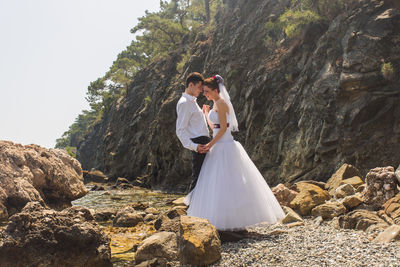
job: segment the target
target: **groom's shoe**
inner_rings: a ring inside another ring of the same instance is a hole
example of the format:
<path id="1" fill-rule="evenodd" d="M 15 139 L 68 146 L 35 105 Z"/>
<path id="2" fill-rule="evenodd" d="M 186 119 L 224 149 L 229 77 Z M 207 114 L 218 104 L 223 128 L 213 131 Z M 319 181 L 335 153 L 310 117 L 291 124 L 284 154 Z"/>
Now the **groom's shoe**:
<path id="1" fill-rule="evenodd" d="M 222 243 L 229 242 L 236 242 L 241 240 L 247 237 L 247 236 L 238 232 L 228 231 L 218 231 L 220 238 L 220 239 Z"/>

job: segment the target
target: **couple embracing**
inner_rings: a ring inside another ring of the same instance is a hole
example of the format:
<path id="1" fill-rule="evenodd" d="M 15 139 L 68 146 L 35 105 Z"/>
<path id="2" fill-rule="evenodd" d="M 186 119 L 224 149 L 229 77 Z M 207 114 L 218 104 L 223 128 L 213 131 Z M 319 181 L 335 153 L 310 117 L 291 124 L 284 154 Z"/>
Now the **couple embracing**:
<path id="1" fill-rule="evenodd" d="M 218 75 L 206 79 L 200 74 L 195 72 L 188 75 L 186 82 L 186 89 L 177 105 L 177 112 L 176 133 L 183 146 L 192 151 L 192 182 L 184 202 L 189 206 L 187 215 L 208 219 L 219 231 L 234 231 L 245 230 L 245 227 L 264 222 L 272 224 L 278 221 L 284 217 L 284 213 L 275 197 L 259 171 L 249 157 L 241 144 L 233 139 L 231 131 L 238 131 L 238 122 L 222 77 Z M 213 101 L 212 109 L 206 104 L 201 110 L 195 99 L 202 93 L 209 100 Z M 213 139 L 209 139 L 209 126 L 212 131 Z"/>

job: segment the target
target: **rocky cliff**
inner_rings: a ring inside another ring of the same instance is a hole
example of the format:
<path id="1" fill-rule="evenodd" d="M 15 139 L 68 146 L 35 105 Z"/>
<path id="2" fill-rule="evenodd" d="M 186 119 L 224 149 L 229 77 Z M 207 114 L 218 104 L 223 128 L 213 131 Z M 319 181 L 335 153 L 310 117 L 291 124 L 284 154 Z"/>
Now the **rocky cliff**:
<path id="1" fill-rule="evenodd" d="M 188 182 L 190 174 L 190 153 L 183 149 L 175 135 L 176 104 L 184 89 L 183 82 L 186 75 L 192 71 L 202 72 L 207 76 L 219 73 L 224 77 L 238 116 L 240 132 L 235 136 L 244 146 L 268 182 L 273 185 L 279 182 L 309 179 L 326 181 L 343 162 L 357 166 L 364 174 L 373 167 L 390 165 L 397 166 L 400 160 L 400 31 L 400 11 L 395 1 L 379 1 L 371 0 L 357 1 L 328 23 L 310 23 L 296 40 L 286 40 L 273 51 L 265 45 L 266 30 L 265 23 L 283 13 L 291 1 L 261 0 L 227 0 L 223 9 L 218 12 L 215 30 L 210 35 L 199 34 L 195 45 L 190 48 L 191 57 L 181 74 L 176 67 L 185 51 L 177 50 L 169 56 L 159 60 L 137 74 L 125 97 L 120 99 L 106 117 L 90 131 L 78 149 L 78 157 L 84 169 L 97 168 L 115 177 L 123 176 L 156 188 L 182 190 Z M 391 62 L 392 70 L 389 74 L 382 71 L 382 64 Z"/>

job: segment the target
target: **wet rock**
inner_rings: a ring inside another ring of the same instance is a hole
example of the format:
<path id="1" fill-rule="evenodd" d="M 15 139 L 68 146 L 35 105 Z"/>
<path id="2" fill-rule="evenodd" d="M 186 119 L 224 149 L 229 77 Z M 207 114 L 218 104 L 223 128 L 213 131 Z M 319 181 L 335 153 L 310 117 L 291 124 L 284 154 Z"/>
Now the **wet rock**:
<path id="1" fill-rule="evenodd" d="M 35 145 L 24 146 L 6 141 L 0 141 L 0 204 L 8 209 L 6 214 L 3 210 L 3 216 L 8 213 L 9 217 L 18 212 L 30 201 L 36 201 L 54 208 L 60 209 L 71 206 L 71 201 L 86 195 L 87 191 L 83 183 L 82 171 L 80 163 L 75 159 L 69 156 L 65 151 L 56 149 L 48 149 Z"/>
<path id="2" fill-rule="evenodd" d="M 369 226 L 376 224 L 380 224 L 387 225 L 387 223 L 378 216 L 376 212 L 360 209 L 358 209 L 346 214 L 339 217 L 339 225 L 341 228 L 348 229 L 366 230 Z"/>
<path id="3" fill-rule="evenodd" d="M 136 210 L 142 210 L 142 211 L 147 209 L 148 207 L 149 209 L 149 204 L 147 203 L 141 202 L 137 202 L 135 203 L 130 203 L 132 204 L 128 205 Z"/>
<path id="4" fill-rule="evenodd" d="M 95 185 L 89 190 L 94 191 L 104 191 L 105 189 L 103 186 Z"/>
<path id="5" fill-rule="evenodd" d="M 83 171 L 84 182 L 87 183 L 89 182 L 102 183 L 108 182 L 108 178 L 105 174 L 98 170 L 94 170 L 90 171 Z"/>
<path id="6" fill-rule="evenodd" d="M 389 166 L 390 167 L 380 167 L 370 170 L 366 177 L 366 186 L 362 194 L 364 200 L 366 204 L 378 206 L 382 205 L 387 201 L 395 196 L 399 191 L 397 187 L 398 185 L 397 179 L 393 167 Z"/>
<path id="7" fill-rule="evenodd" d="M 103 233 L 94 221 L 90 211 L 81 207 L 74 207 L 68 208 L 60 212 L 43 208 L 39 202 L 29 202 L 21 212 L 10 217 L 8 225 L 0 234 L 0 266 L 101 266 L 112 266 L 110 259 L 111 255 L 110 248 L 110 240 Z"/>
<path id="8" fill-rule="evenodd" d="M 146 214 L 145 218 L 144 216 L 144 221 L 146 222 L 150 222 L 157 219 L 155 215 L 151 214 Z"/>
<path id="9" fill-rule="evenodd" d="M 363 201 L 361 197 L 357 195 L 352 195 L 347 197 L 346 197 L 342 200 L 342 204 L 346 207 L 347 210 L 351 210 L 356 207 L 362 203 L 363 203 Z"/>
<path id="10" fill-rule="evenodd" d="M 179 255 L 179 259 L 182 264 L 188 264 L 202 266 L 212 264 L 221 258 L 221 243 L 216 229 L 208 220 L 189 216 L 182 216 L 180 224 L 180 233 L 178 237 Z"/>
<path id="11" fill-rule="evenodd" d="M 282 184 L 279 184 L 275 187 L 274 187 L 271 189 L 279 203 L 284 206 L 289 206 L 290 202 L 295 198 L 298 193 L 299 192 L 297 192 L 286 187 L 286 186 Z"/>
<path id="12" fill-rule="evenodd" d="M 311 214 L 314 216 L 320 216 L 324 219 L 331 219 L 345 213 L 346 209 L 344 205 L 340 203 L 336 202 L 329 202 L 331 203 L 326 203 L 318 206 L 312 209 Z"/>
<path id="13" fill-rule="evenodd" d="M 143 216 L 137 213 L 132 207 L 128 206 L 127 206 L 117 213 L 113 221 L 113 226 L 118 227 L 133 227 L 137 225 L 138 223 L 143 222 Z"/>
<path id="14" fill-rule="evenodd" d="M 308 215 L 312 209 L 318 205 L 325 203 L 325 201 L 330 199 L 330 196 L 328 192 L 315 185 L 306 183 L 299 183 L 297 186 L 299 193 L 292 201 L 290 204 L 290 207 L 299 212 L 300 215 Z"/>
<path id="15" fill-rule="evenodd" d="M 186 215 L 186 207 L 184 206 L 176 206 L 167 211 L 166 216 L 167 214 L 168 218 L 173 219 L 180 216 Z"/>
<path id="16" fill-rule="evenodd" d="M 182 197 L 177 199 L 173 201 L 172 200 L 172 204 L 178 206 L 183 206 L 185 205 L 184 200 L 185 197 Z"/>
<path id="17" fill-rule="evenodd" d="M 284 211 L 286 215 L 281 221 L 282 224 L 286 224 L 296 222 L 303 221 L 303 220 L 300 215 L 299 215 L 294 211 L 290 208 L 285 206 L 282 206 L 282 208 Z"/>
<path id="18" fill-rule="evenodd" d="M 95 211 L 93 215 L 95 220 L 99 222 L 107 221 L 112 220 L 114 219 L 116 214 L 116 210 L 115 210 L 111 208 L 105 208 L 103 209 L 99 209 Z"/>
<path id="19" fill-rule="evenodd" d="M 359 170 L 353 166 L 349 164 L 343 164 L 331 177 L 327 182 L 325 187 L 326 191 L 327 189 L 331 195 L 334 195 L 336 189 L 340 186 L 343 181 L 344 180 L 355 177 L 356 176 L 361 177 L 361 174 Z"/>
<path id="20" fill-rule="evenodd" d="M 354 195 L 356 192 L 353 186 L 349 184 L 342 184 L 344 185 L 340 185 L 335 191 L 334 195 L 336 199 L 343 198 L 347 197 L 348 196 Z"/>
<path id="21" fill-rule="evenodd" d="M 152 207 L 145 209 L 145 212 L 148 214 L 158 215 L 160 212 L 156 209 Z"/>
<path id="22" fill-rule="evenodd" d="M 118 189 L 123 190 L 135 188 L 134 187 L 130 182 L 128 179 L 119 177 L 121 178 L 117 178 L 116 182 L 115 183 L 111 188 L 114 189 Z"/>
<path id="23" fill-rule="evenodd" d="M 175 233 L 171 232 L 159 232 L 145 239 L 138 247 L 137 251 L 135 255 L 135 263 L 138 264 L 145 261 L 154 259 L 155 258 L 164 259 L 168 261 L 173 261 L 177 260 L 178 256 L 177 237 Z"/>

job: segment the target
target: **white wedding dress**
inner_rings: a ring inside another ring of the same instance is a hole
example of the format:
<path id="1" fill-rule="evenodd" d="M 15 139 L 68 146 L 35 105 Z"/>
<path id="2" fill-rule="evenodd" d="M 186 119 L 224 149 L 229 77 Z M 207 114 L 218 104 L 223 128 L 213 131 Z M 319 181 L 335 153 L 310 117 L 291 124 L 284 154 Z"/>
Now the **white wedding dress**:
<path id="1" fill-rule="evenodd" d="M 196 186 L 185 198 L 185 203 L 190 205 L 187 211 L 188 215 L 207 219 L 219 230 L 242 230 L 249 226 L 264 222 L 272 224 L 282 219 L 285 215 L 274 195 L 255 165 L 251 160 L 240 143 L 234 140 L 228 127 L 225 134 L 214 145 L 206 155 Z M 219 124 L 218 116 L 217 112 L 211 110 L 209 114 L 209 120 L 214 124 Z M 217 134 L 219 129 L 214 129 L 213 136 Z"/>

